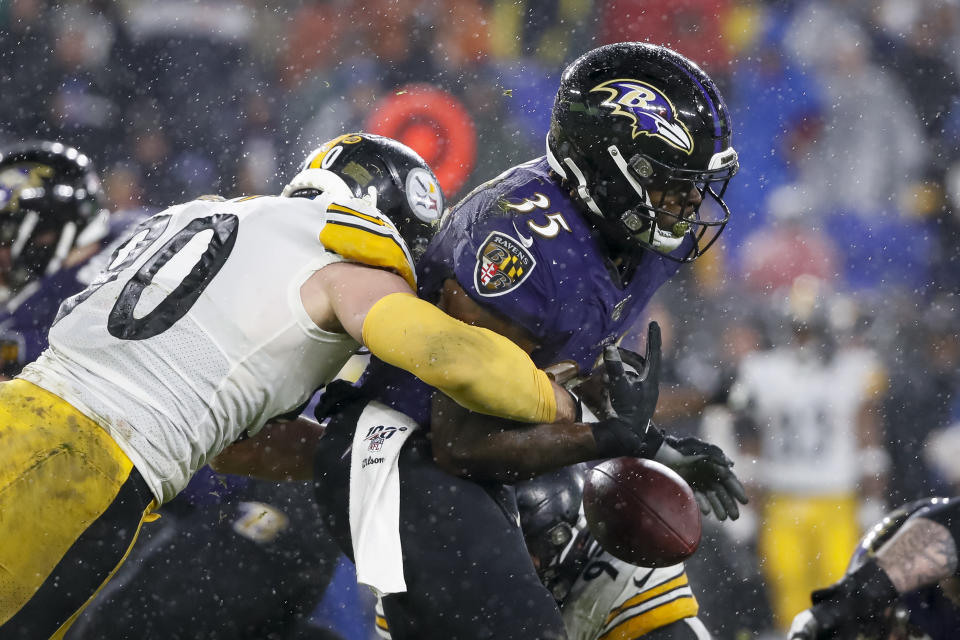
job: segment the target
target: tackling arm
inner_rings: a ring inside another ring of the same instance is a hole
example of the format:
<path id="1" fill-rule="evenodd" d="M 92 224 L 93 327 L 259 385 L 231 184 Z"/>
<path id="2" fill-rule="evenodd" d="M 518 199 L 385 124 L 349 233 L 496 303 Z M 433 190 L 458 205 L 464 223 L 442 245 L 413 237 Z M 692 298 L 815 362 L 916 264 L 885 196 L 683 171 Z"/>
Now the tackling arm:
<path id="1" fill-rule="evenodd" d="M 902 594 L 938 582 L 955 574 L 958 567 L 958 556 L 956 539 L 957 527 L 960 523 L 960 501 L 953 501 L 944 506 L 908 519 L 899 532 L 879 550 L 876 557 L 877 564 L 883 569 L 898 592 Z"/>
<path id="2" fill-rule="evenodd" d="M 300 289 L 305 308 L 318 325 L 325 330 L 342 330 L 367 346 L 373 355 L 390 364 L 408 371 L 469 409 L 510 419 L 534 423 L 572 420 L 575 414 L 575 406 L 568 393 L 534 365 L 527 354 L 506 338 L 486 329 L 472 326 L 451 317 L 432 305 L 415 297 L 403 278 L 387 271 L 349 263 L 335 263 L 320 269 Z M 511 373 L 511 393 L 504 393 L 501 377 L 506 370 Z"/>

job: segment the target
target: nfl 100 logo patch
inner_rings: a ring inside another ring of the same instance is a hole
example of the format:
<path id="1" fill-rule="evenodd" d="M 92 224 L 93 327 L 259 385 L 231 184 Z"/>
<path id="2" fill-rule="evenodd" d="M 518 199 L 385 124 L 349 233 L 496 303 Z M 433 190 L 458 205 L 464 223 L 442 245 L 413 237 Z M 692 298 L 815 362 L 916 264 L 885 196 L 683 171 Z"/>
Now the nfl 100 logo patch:
<path id="1" fill-rule="evenodd" d="M 385 441 L 393 436 L 397 432 L 404 432 L 409 429 L 404 426 L 399 427 L 378 425 L 368 429 L 368 432 L 363 441 L 367 442 L 369 451 L 378 451 L 382 449 Z"/>
<path id="2" fill-rule="evenodd" d="M 519 286 L 532 272 L 536 264 L 532 255 L 517 241 L 501 232 L 492 232 L 481 245 L 477 255 L 477 262 L 475 270 L 475 289 L 480 295 L 491 297 L 505 294 Z"/>

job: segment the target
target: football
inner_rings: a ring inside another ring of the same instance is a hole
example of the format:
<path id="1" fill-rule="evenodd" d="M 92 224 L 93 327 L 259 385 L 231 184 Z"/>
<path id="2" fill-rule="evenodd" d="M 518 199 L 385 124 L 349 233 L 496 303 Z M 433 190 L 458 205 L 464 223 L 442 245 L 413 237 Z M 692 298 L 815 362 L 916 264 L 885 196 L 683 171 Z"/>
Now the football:
<path id="1" fill-rule="evenodd" d="M 590 530 L 604 549 L 616 557 L 635 565 L 647 567 L 666 567 L 685 560 L 697 550 L 701 536 L 701 518 L 699 509 L 691 489 L 679 475 L 662 464 L 650 460 L 628 457 L 622 457 L 605 461 L 589 471 L 585 482 L 583 502 L 586 519 Z"/>

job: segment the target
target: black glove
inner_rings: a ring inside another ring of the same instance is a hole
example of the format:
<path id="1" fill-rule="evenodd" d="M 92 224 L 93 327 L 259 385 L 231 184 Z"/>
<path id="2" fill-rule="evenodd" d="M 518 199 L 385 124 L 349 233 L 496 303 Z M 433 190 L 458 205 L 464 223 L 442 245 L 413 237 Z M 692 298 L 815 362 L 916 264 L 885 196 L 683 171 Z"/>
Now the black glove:
<path id="1" fill-rule="evenodd" d="M 748 500 L 743 486 L 732 471 L 733 463 L 719 447 L 694 437 L 678 438 L 666 435 L 663 445 L 658 452 L 655 459 L 676 471 L 690 486 L 693 491 L 702 512 L 707 516 L 712 511 L 718 520 L 723 521 L 728 517 L 732 520 L 739 518 L 739 509 L 736 503 L 747 504 Z"/>
<path id="2" fill-rule="evenodd" d="M 789 633 L 790 640 L 825 640 L 837 638 L 857 637 L 858 633 L 880 631 L 886 624 L 885 610 L 895 602 L 899 595 L 886 573 L 875 561 L 871 560 L 835 584 L 812 593 L 813 607 L 800 613 L 795 617 Z"/>
<path id="3" fill-rule="evenodd" d="M 616 415 L 591 424 L 600 457 L 606 458 L 624 456 L 651 458 L 660 447 L 663 439 L 662 433 L 651 422 L 659 396 L 659 375 L 661 356 L 661 339 L 659 325 L 652 321 L 649 326 L 646 354 L 639 371 L 635 374 L 625 372 L 620 350 L 612 344 L 604 349 L 604 367 L 606 375 L 606 388 L 610 403 Z"/>

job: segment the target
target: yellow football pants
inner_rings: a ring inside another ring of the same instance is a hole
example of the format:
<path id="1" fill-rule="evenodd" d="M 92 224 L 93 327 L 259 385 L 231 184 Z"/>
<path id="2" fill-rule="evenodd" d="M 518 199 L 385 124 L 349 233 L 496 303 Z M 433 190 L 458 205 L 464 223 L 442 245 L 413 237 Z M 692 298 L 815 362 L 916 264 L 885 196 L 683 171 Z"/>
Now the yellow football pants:
<path id="1" fill-rule="evenodd" d="M 762 567 L 768 584 L 776 623 L 782 629 L 788 628 L 794 616 L 811 605 L 810 594 L 813 590 L 828 586 L 842 577 L 859 537 L 855 496 L 849 495 L 799 497 L 782 494 L 771 494 L 764 508 L 764 517 L 758 541 Z"/>
<path id="2" fill-rule="evenodd" d="M 151 519 L 153 500 L 145 483 L 107 432 L 62 399 L 26 381 L 16 379 L 0 383 L 0 637 L 59 638 L 98 589 L 112 576 L 135 540 L 143 519 Z"/>

